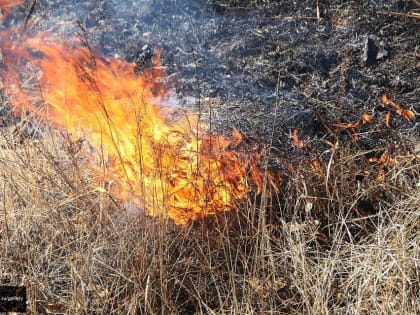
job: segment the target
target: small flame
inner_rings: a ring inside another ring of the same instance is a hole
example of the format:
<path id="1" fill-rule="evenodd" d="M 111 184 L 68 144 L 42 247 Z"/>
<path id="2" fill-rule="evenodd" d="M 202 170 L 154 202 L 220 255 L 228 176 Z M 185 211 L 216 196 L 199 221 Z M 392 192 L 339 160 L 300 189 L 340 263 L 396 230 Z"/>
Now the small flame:
<path id="1" fill-rule="evenodd" d="M 24 4 L 24 0 L 0 0 L 0 8 L 1 12 L 0 21 L 4 21 L 6 19 L 9 14 L 11 8 L 15 6 L 21 6 Z"/>
<path id="2" fill-rule="evenodd" d="M 366 112 L 365 111 L 362 115 L 362 124 L 366 124 L 371 122 L 373 115 Z"/>
<path id="3" fill-rule="evenodd" d="M 341 123 L 333 124 L 334 127 L 338 129 L 357 129 L 359 126 L 359 122 L 354 122 L 356 123 Z"/>
<path id="4" fill-rule="evenodd" d="M 352 137 L 354 141 L 358 141 L 359 139 L 358 129 L 360 124 L 358 120 L 357 122 L 351 123 L 341 123 L 333 124 L 333 127 L 337 129 L 351 130 L 352 132 Z"/>
<path id="5" fill-rule="evenodd" d="M 135 75 L 135 64 L 102 56 L 92 56 L 92 52 L 78 43 L 59 44 L 43 32 L 31 38 L 21 38 L 18 45 L 10 41 L 0 39 L 6 59 L 7 70 L 2 72 L 6 90 L 16 112 L 30 110 L 52 122 L 58 127 L 66 129 L 74 139 L 86 138 L 106 162 L 105 179 L 112 183 L 113 194 L 121 200 L 133 200 L 152 215 L 168 216 L 180 225 L 213 213 L 232 209 L 250 190 L 247 175 L 248 168 L 258 191 L 262 191 L 263 173 L 254 160 L 241 155 L 238 149 L 243 136 L 234 129 L 231 138 L 209 133 L 206 125 L 191 113 L 173 120 L 176 115 L 175 110 L 161 106 L 159 100 L 164 99 L 166 94 L 159 82 L 163 75 L 159 64 L 139 75 Z M 31 93 L 22 86 L 18 67 L 23 61 L 35 65 L 42 93 Z"/>
<path id="6" fill-rule="evenodd" d="M 384 182 L 386 173 L 386 170 L 392 165 L 397 163 L 396 159 L 391 157 L 391 156 L 387 150 L 385 150 L 381 155 L 379 158 L 375 157 L 369 158 L 369 162 L 379 165 L 379 170 L 377 178 L 378 183 L 379 182 Z"/>
<path id="7" fill-rule="evenodd" d="M 387 111 L 384 117 L 385 122 L 385 126 L 388 127 L 389 127 L 389 124 L 391 113 L 390 111 Z"/>
<path id="8" fill-rule="evenodd" d="M 298 132 L 295 128 L 292 133 L 292 137 L 294 146 L 300 149 L 302 149 L 304 146 L 303 142 L 299 139 L 298 134 Z"/>
<path id="9" fill-rule="evenodd" d="M 396 103 L 389 97 L 387 93 L 383 93 L 381 97 L 383 105 L 385 106 L 387 105 L 393 108 L 399 116 L 401 116 L 407 120 L 410 120 L 414 118 L 415 116 L 414 112 L 410 110 L 402 108 L 401 106 Z"/>

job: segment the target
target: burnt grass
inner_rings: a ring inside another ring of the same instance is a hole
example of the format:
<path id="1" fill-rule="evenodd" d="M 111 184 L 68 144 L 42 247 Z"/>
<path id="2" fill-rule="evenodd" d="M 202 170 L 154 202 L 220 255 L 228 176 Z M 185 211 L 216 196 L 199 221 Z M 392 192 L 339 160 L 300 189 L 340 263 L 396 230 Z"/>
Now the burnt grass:
<path id="1" fill-rule="evenodd" d="M 315 1 L 81 1 L 37 1 L 33 8 L 14 8 L 2 25 L 9 27 L 26 18 L 35 22 L 30 26 L 65 36 L 81 36 L 90 46 L 106 55 L 136 63 L 139 73 L 151 66 L 154 50 L 161 49 L 161 62 L 168 76 L 166 84 L 175 90 L 181 106 L 196 111 L 215 131 L 229 135 L 233 127 L 244 135 L 244 152 L 263 151 L 260 167 L 275 175 L 262 194 L 252 196 L 234 211 L 217 214 L 183 227 L 144 216 L 119 218 L 124 207 L 114 200 L 106 202 L 109 212 L 105 217 L 97 217 L 104 207 L 93 194 L 74 197 L 76 201 L 47 220 L 49 228 L 55 222 L 67 222 L 59 237 L 38 227 L 15 238 L 3 226 L 0 283 L 31 278 L 32 313 L 43 312 L 48 304 L 79 314 L 131 313 L 160 314 L 289 313 L 408 313 L 419 310 L 415 301 L 418 296 L 418 242 L 418 234 L 419 179 L 420 19 L 406 14 L 420 12 L 419 1 Z M 373 263 L 375 239 L 384 230 L 384 244 L 397 244 L 398 224 L 405 229 L 407 262 L 402 280 L 394 275 L 368 284 L 370 291 L 360 289 L 370 273 L 362 261 Z M 57 199 L 73 194 L 63 181 L 61 173 L 79 174 L 86 161 L 62 164 L 69 170 L 57 172 Z M 385 92 L 402 107 L 416 113 L 410 121 L 400 116 L 390 107 L 383 106 L 381 97 Z M 89 226 L 79 233 L 70 222 L 76 209 L 88 209 Z M 102 264 L 75 258 L 94 247 L 98 246 Z M 2 110 L 2 129 L 17 123 L 5 119 L 10 113 L 5 95 Z M 41 259 L 36 253 L 53 248 L 50 260 L 42 258 L 43 267 L 34 268 Z M 313 274 L 324 272 L 323 263 L 330 269 L 325 284 Z M 400 162 L 374 163 L 385 154 Z M 36 268 L 49 270 L 50 274 L 38 277 L 32 274 Z M 339 128 L 337 124 L 351 124 L 360 121 L 357 129 Z M 70 180 L 85 187 L 85 179 L 78 175 Z M 373 115 L 369 123 L 362 124 L 362 113 Z M 84 282 L 97 284 L 77 294 Z M 373 302 L 370 295 L 380 289 L 382 293 Z M 292 140 L 295 129 L 302 145 Z M 385 126 L 385 116 L 391 111 L 389 126 Z M 59 161 L 45 153 L 45 160 L 53 159 L 52 165 Z M 387 304 L 391 296 L 396 298 L 396 305 Z M 74 243 L 63 246 L 67 239 L 77 239 Z M 65 274 L 54 280 L 53 272 Z M 352 264 L 345 259 L 355 254 Z M 125 241 L 126 248 L 114 244 Z M 10 192 L 18 190 L 12 182 Z M 70 255 L 72 262 L 63 262 Z"/>

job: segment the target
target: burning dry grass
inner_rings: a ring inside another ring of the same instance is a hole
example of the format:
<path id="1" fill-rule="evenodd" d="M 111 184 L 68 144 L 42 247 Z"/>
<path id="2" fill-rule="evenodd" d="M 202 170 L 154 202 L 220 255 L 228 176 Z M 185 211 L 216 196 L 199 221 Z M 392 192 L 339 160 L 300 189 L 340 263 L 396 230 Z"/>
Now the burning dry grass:
<path id="1" fill-rule="evenodd" d="M 399 162 L 388 166 L 383 183 L 377 181 L 378 167 L 367 162 L 362 167 L 360 159 L 366 152 L 356 152 L 340 141 L 330 150 L 327 159 L 311 157 L 312 161 L 302 157 L 284 167 L 288 177 L 280 195 L 264 194 L 248 200 L 236 211 L 227 212 L 181 227 L 163 219 L 150 217 L 134 206 L 120 204 L 105 193 L 90 188 L 93 178 L 92 163 L 84 153 L 85 143 L 73 143 L 65 135 L 46 129 L 44 139 L 32 140 L 18 132 L 26 127 L 22 124 L 2 131 L 0 157 L 1 197 L 0 283 L 22 284 L 28 287 L 30 313 L 105 314 L 176 314 L 255 314 L 263 312 L 290 313 L 414 314 L 420 311 L 416 299 L 419 290 L 418 275 L 420 234 L 418 230 L 420 197 L 418 193 L 419 159 L 414 154 L 400 157 Z M 354 178 L 364 166 L 363 177 Z"/>
<path id="2" fill-rule="evenodd" d="M 242 135 L 234 129 L 230 138 L 212 133 L 199 117 L 191 113 L 176 116 L 176 109 L 164 106 L 167 93 L 160 81 L 164 80 L 159 61 L 150 69 L 139 74 L 135 73 L 135 64 L 118 59 L 94 55 L 92 51 L 76 40 L 72 45 L 61 44 L 41 33 L 35 33 L 33 37 L 20 38 L 18 49 L 13 38 L 1 40 L 5 60 L 2 72 L 5 89 L 15 113 L 30 111 L 37 119 L 46 120 L 70 133 L 74 141 L 87 140 L 97 155 L 105 161 L 100 176 L 112 183 L 113 195 L 122 200 L 136 200 L 137 205 L 142 206 L 152 215 L 168 216 L 180 225 L 216 212 L 229 210 L 251 190 L 246 177 L 248 167 L 254 183 L 261 190 L 263 173 L 256 166 L 259 154 L 239 156 L 237 148 L 242 143 Z M 33 86 L 24 83 L 21 77 L 23 72 L 22 64 L 32 64 L 41 73 L 38 81 Z M 40 54 L 39 58 L 33 56 L 34 51 Z"/>
<path id="3" fill-rule="evenodd" d="M 390 119 L 414 120 L 415 113 L 400 106 L 387 96 L 382 102 L 400 116 L 385 114 L 385 123 L 369 112 L 354 114 L 358 121 L 342 122 L 338 108 L 324 108 L 329 114 L 331 123 L 325 123 L 322 140 L 306 139 L 304 130 L 293 130 L 289 146 L 282 148 L 273 148 L 269 157 L 260 152 L 261 160 L 276 161 L 285 179 L 273 192 L 267 180 L 257 183 L 260 193 L 241 195 L 241 203 L 232 211 L 221 211 L 181 226 L 166 217 L 149 217 L 146 205 L 125 203 L 115 199 L 106 176 L 98 176 L 109 162 L 106 158 L 92 161 L 91 144 L 49 127 L 47 123 L 38 123 L 23 110 L 21 120 L 12 127 L 2 128 L 0 139 L 0 284 L 19 284 L 27 287 L 29 299 L 28 313 L 79 314 L 325 314 L 415 314 L 420 312 L 417 302 L 419 289 L 419 177 L 420 173 L 418 149 L 409 143 L 419 139 L 401 136 L 398 147 L 387 141 L 365 147 L 360 143 L 371 137 L 370 143 L 391 133 Z M 46 80 L 63 83 L 54 67 Z M 63 105 L 44 90 L 44 97 L 50 104 Z M 87 91 L 104 95 L 109 87 Z M 0 106 L 6 113 L 11 105 L 4 100 Z M 163 202 L 151 190 L 147 198 Z M 25 101 L 24 92 L 31 89 L 24 87 L 18 101 Z M 151 165 L 150 173 L 159 172 L 158 165 Z M 107 99 L 114 97 L 118 91 L 112 91 Z M 76 74 L 75 78 L 78 87 L 80 77 Z M 158 209 L 165 209 L 165 205 L 157 204 Z M 42 51 L 49 48 L 41 42 Z M 32 57 L 25 51 L 21 57 Z M 269 143 L 275 143 L 274 139 L 264 139 Z M 74 69 L 65 69 L 66 74 Z M 71 120 L 78 116 L 72 113 Z"/>

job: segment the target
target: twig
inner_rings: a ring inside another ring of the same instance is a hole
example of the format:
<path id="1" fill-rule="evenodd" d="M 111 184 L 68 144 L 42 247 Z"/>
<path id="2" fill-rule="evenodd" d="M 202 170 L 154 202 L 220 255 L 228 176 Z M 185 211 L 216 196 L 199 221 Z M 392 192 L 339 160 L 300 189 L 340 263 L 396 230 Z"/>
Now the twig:
<path id="1" fill-rule="evenodd" d="M 391 15 L 402 16 L 411 18 L 420 19 L 420 14 L 418 13 L 404 13 L 392 11 L 379 11 L 376 13 L 387 15 Z"/>
<path id="2" fill-rule="evenodd" d="M 37 0 L 32 0 L 32 2 L 29 8 L 28 9 L 24 19 L 24 24 L 23 29 L 26 30 L 27 26 L 27 24 L 36 4 Z"/>
<path id="3" fill-rule="evenodd" d="M 322 20 L 321 19 L 320 14 L 319 4 L 319 0 L 317 0 L 316 3 L 316 16 L 318 21 Z"/>
<path id="4" fill-rule="evenodd" d="M 309 16 L 285 16 L 284 15 L 283 20 L 287 21 L 300 20 L 308 19 L 306 20 L 320 20 L 324 19 L 320 17 L 320 18 Z"/>

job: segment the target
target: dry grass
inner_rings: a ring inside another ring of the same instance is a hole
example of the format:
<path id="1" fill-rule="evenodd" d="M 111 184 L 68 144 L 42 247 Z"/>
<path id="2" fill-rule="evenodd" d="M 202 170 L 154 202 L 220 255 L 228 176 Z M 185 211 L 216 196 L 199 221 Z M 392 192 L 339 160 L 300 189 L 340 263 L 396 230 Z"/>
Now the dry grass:
<path id="1" fill-rule="evenodd" d="M 95 188 L 93 170 L 96 166 L 85 153 L 87 145 L 71 142 L 65 135 L 47 129 L 42 138 L 35 140 L 23 136 L 20 126 L 2 130 L 0 156 L 1 196 L 0 217 L 0 283 L 27 285 L 29 297 L 28 314 L 46 313 L 65 314 L 361 314 L 418 314 L 419 270 L 419 159 L 415 154 L 399 157 L 399 162 L 387 170 L 385 182 L 377 182 L 378 170 L 363 159 L 367 152 L 357 151 L 340 141 L 322 153 L 315 165 L 307 158 L 298 158 L 284 166 L 285 181 L 280 194 L 267 192 L 246 201 L 238 211 L 225 213 L 182 227 L 162 219 L 145 216 L 136 207 L 121 204 Z M 355 180 L 355 175 L 364 170 L 368 173 L 362 180 Z"/>

